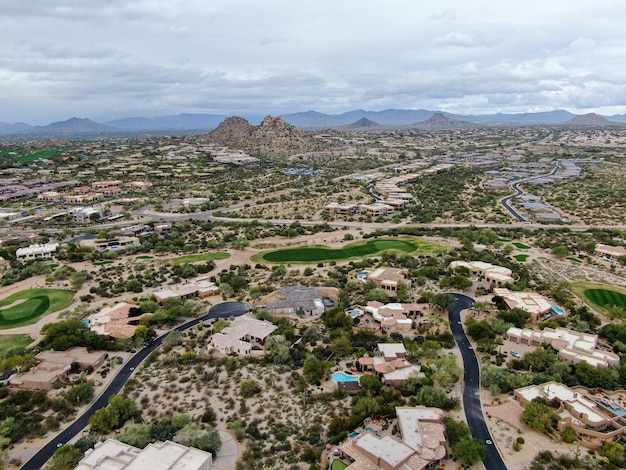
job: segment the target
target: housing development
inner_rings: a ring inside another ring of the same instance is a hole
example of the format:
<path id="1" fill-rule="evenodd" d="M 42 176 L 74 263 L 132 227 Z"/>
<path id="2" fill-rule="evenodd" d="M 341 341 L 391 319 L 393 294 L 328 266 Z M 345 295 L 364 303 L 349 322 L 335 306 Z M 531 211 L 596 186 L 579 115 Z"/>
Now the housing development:
<path id="1" fill-rule="evenodd" d="M 436 114 L 427 121 L 390 128 L 361 120 L 353 126 L 304 130 L 270 115 L 255 125 L 239 117 L 228 117 L 213 130 L 115 135 L 83 135 L 76 139 L 8 138 L 0 144 L 0 443 L 2 468 L 97 469 L 281 469 L 418 470 L 440 468 L 535 469 L 559 461 L 576 468 L 617 468 L 623 464 L 626 422 L 626 167 L 623 163 L 626 127 L 592 118 L 592 124 L 481 125 Z"/>

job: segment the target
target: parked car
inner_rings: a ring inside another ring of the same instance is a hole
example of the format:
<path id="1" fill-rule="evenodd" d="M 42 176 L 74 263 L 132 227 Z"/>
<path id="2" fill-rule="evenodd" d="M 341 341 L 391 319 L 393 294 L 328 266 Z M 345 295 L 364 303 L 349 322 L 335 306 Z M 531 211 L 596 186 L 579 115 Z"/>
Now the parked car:
<path id="1" fill-rule="evenodd" d="M 518 359 L 522 357 L 520 353 L 515 350 L 511 350 L 510 352 L 513 357 L 518 358 Z"/>

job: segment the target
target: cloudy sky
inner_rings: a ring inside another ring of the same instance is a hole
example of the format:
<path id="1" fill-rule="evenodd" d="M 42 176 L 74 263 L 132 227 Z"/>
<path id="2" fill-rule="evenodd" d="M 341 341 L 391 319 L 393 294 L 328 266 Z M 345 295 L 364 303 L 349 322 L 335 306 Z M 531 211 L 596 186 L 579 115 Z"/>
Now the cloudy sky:
<path id="1" fill-rule="evenodd" d="M 337 114 L 354 109 L 380 110 L 390 108 L 442 110 L 461 113 L 521 112 L 566 109 L 576 113 L 595 111 L 605 114 L 626 113 L 626 3 L 622 0 L 496 0 L 97 0 L 0 0 L 0 121 L 45 124 L 75 116 L 101 121 L 120 117 L 168 115 L 180 112 L 234 114 L 278 114 L 311 110 Z"/>

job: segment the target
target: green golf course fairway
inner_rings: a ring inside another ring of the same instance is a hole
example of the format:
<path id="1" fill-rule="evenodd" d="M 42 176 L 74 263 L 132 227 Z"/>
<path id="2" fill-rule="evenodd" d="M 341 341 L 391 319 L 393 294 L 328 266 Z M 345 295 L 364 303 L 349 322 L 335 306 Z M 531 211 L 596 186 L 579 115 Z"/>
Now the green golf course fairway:
<path id="1" fill-rule="evenodd" d="M 589 306 L 601 312 L 606 314 L 608 308 L 612 305 L 618 306 L 626 309 L 626 289 L 608 284 L 581 281 L 571 283 L 570 287 L 573 293 Z"/>
<path id="2" fill-rule="evenodd" d="M 5 335 L 0 335 L 0 357 L 4 357 L 6 354 L 15 349 L 20 349 L 25 347 L 32 343 L 33 339 L 29 335 L 23 334 L 9 334 Z"/>
<path id="3" fill-rule="evenodd" d="M 603 289 L 587 289 L 584 293 L 585 295 L 591 302 L 601 306 L 602 307 L 607 307 L 612 305 L 620 307 L 626 309 L 626 295 L 622 293 L 616 291 Z"/>
<path id="4" fill-rule="evenodd" d="M 279 264 L 286 263 L 313 263 L 357 259 L 379 255 L 385 252 L 395 252 L 403 254 L 430 254 L 443 252 L 447 249 L 442 245 L 415 237 L 403 237 L 401 238 L 383 238 L 357 242 L 346 245 L 342 248 L 336 249 L 321 245 L 297 247 L 260 253 L 252 257 L 252 261 L 262 261 Z"/>
<path id="5" fill-rule="evenodd" d="M 58 311 L 69 306 L 73 299 L 75 292 L 70 290 L 54 289 L 31 289 L 18 292 L 0 301 L 0 329 L 6 329 L 24 326 L 32 324 L 39 320 L 43 316 Z M 19 300 L 23 300 L 22 302 L 14 303 Z M 10 306 L 6 308 L 1 308 L 5 306 Z"/>

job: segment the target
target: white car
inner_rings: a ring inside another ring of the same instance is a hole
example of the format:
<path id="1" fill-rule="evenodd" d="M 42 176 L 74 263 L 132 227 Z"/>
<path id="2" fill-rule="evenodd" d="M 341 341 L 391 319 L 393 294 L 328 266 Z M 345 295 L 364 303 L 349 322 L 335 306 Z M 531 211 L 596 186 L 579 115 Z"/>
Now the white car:
<path id="1" fill-rule="evenodd" d="M 511 350 L 510 352 L 513 357 L 518 358 L 518 359 L 522 357 L 520 353 L 514 350 Z"/>

